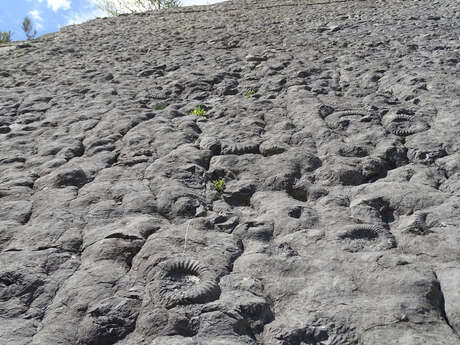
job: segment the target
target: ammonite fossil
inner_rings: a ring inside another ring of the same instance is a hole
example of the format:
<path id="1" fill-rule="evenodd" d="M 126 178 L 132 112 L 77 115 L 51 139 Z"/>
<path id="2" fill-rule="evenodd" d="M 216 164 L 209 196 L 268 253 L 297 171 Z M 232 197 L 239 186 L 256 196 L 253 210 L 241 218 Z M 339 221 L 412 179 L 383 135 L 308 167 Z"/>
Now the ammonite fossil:
<path id="1" fill-rule="evenodd" d="M 215 274 L 206 267 L 197 261 L 187 258 L 177 258 L 166 261 L 161 265 L 160 286 L 160 296 L 163 303 L 168 307 L 172 307 L 176 305 L 182 305 L 200 303 L 205 303 L 217 299 L 220 294 L 220 290 Z"/>
<path id="2" fill-rule="evenodd" d="M 353 252 L 373 250 L 387 250 L 396 247 L 396 242 L 391 232 L 380 225 L 372 224 L 354 224 L 356 225 L 347 226 L 338 236 L 339 239 L 344 241 L 344 249 L 347 251 Z"/>
<path id="3" fill-rule="evenodd" d="M 407 115 L 403 115 L 399 114 L 392 117 L 390 121 L 387 126 L 388 131 L 396 135 L 401 136 L 406 136 L 414 134 L 420 132 L 428 130 L 429 128 L 428 124 L 418 119 L 414 116 Z"/>

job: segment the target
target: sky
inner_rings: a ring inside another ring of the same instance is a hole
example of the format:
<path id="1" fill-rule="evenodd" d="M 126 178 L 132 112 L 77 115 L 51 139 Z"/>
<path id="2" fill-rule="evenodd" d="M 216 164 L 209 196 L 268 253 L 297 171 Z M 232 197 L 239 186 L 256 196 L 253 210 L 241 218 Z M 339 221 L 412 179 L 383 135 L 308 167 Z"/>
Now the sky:
<path id="1" fill-rule="evenodd" d="M 37 31 L 36 38 L 47 33 L 59 31 L 60 28 L 67 25 L 78 24 L 97 17 L 106 17 L 107 13 L 98 8 L 96 4 L 98 0 L 0 0 L 0 32 L 11 31 L 13 36 L 10 38 L 14 41 L 27 39 L 22 28 L 22 23 L 25 16 L 27 16 L 31 19 L 33 26 Z M 182 0 L 182 6 L 205 5 L 220 2 L 224 0 Z"/>

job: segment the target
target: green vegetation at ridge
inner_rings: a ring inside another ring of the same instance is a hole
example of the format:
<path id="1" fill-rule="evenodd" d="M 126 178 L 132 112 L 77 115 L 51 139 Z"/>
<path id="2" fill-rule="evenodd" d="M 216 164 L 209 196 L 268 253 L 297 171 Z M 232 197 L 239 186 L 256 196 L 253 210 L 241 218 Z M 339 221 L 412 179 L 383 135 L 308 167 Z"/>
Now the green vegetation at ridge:
<path id="1" fill-rule="evenodd" d="M 37 33 L 37 31 L 33 26 L 32 20 L 27 16 L 26 16 L 23 21 L 21 26 L 26 36 L 27 40 L 32 40 L 36 37 Z M 0 43 L 5 43 L 12 42 L 12 38 L 13 32 L 11 31 L 3 31 L 5 32 L 0 32 Z"/>
<path id="2" fill-rule="evenodd" d="M 11 42 L 12 31 L 8 31 L 6 32 L 0 32 L 0 43 L 4 43 Z"/>
<path id="3" fill-rule="evenodd" d="M 34 39 L 37 33 L 37 30 L 33 28 L 33 25 L 31 19 L 27 16 L 26 16 L 23 21 L 22 24 L 22 28 L 27 38 L 27 40 L 31 40 Z"/>
<path id="4" fill-rule="evenodd" d="M 177 7 L 181 6 L 181 0 L 95 0 L 96 5 L 102 10 L 106 12 L 109 15 L 114 16 L 118 16 L 124 13 L 139 13 L 164 9 Z"/>

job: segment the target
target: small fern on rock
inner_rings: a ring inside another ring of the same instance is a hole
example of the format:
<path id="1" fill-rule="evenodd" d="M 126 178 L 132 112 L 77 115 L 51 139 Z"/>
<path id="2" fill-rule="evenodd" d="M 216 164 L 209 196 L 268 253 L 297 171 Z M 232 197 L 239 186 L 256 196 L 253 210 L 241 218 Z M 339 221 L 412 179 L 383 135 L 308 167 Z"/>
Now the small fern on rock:
<path id="1" fill-rule="evenodd" d="M 221 193 L 224 191 L 225 187 L 223 179 L 217 179 L 219 180 L 214 180 L 213 183 L 215 190 Z"/>
<path id="2" fill-rule="evenodd" d="M 198 107 L 190 111 L 189 114 L 198 116 L 199 117 L 205 116 L 205 109 L 200 106 L 198 106 Z"/>
<path id="3" fill-rule="evenodd" d="M 247 98 L 251 98 L 255 95 L 256 91 L 254 90 L 255 89 L 249 88 L 246 93 L 245 95 Z"/>

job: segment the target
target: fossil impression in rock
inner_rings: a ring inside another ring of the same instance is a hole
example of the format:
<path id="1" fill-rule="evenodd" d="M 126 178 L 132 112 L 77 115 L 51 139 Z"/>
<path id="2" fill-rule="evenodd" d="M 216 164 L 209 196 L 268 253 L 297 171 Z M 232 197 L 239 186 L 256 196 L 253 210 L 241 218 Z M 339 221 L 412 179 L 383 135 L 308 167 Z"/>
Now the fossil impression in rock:
<path id="1" fill-rule="evenodd" d="M 206 267 L 197 261 L 184 257 L 171 259 L 162 264 L 160 278 L 160 300 L 169 308 L 173 307 L 176 305 L 184 305 L 209 302 L 218 298 L 220 294 L 220 289 L 215 274 Z"/>
<path id="2" fill-rule="evenodd" d="M 387 126 L 388 131 L 396 135 L 401 136 L 407 136 L 424 131 L 428 130 L 429 128 L 428 124 L 420 120 L 417 120 L 414 116 L 404 115 L 397 115 L 393 117 L 392 116 L 391 120 Z"/>
<path id="3" fill-rule="evenodd" d="M 391 232 L 384 228 L 383 226 L 375 224 L 354 224 L 356 225 L 346 226 L 344 230 L 338 235 L 338 239 L 344 241 L 344 250 L 349 252 L 370 251 L 377 250 L 375 251 L 387 250 L 396 247 L 396 242 Z"/>

